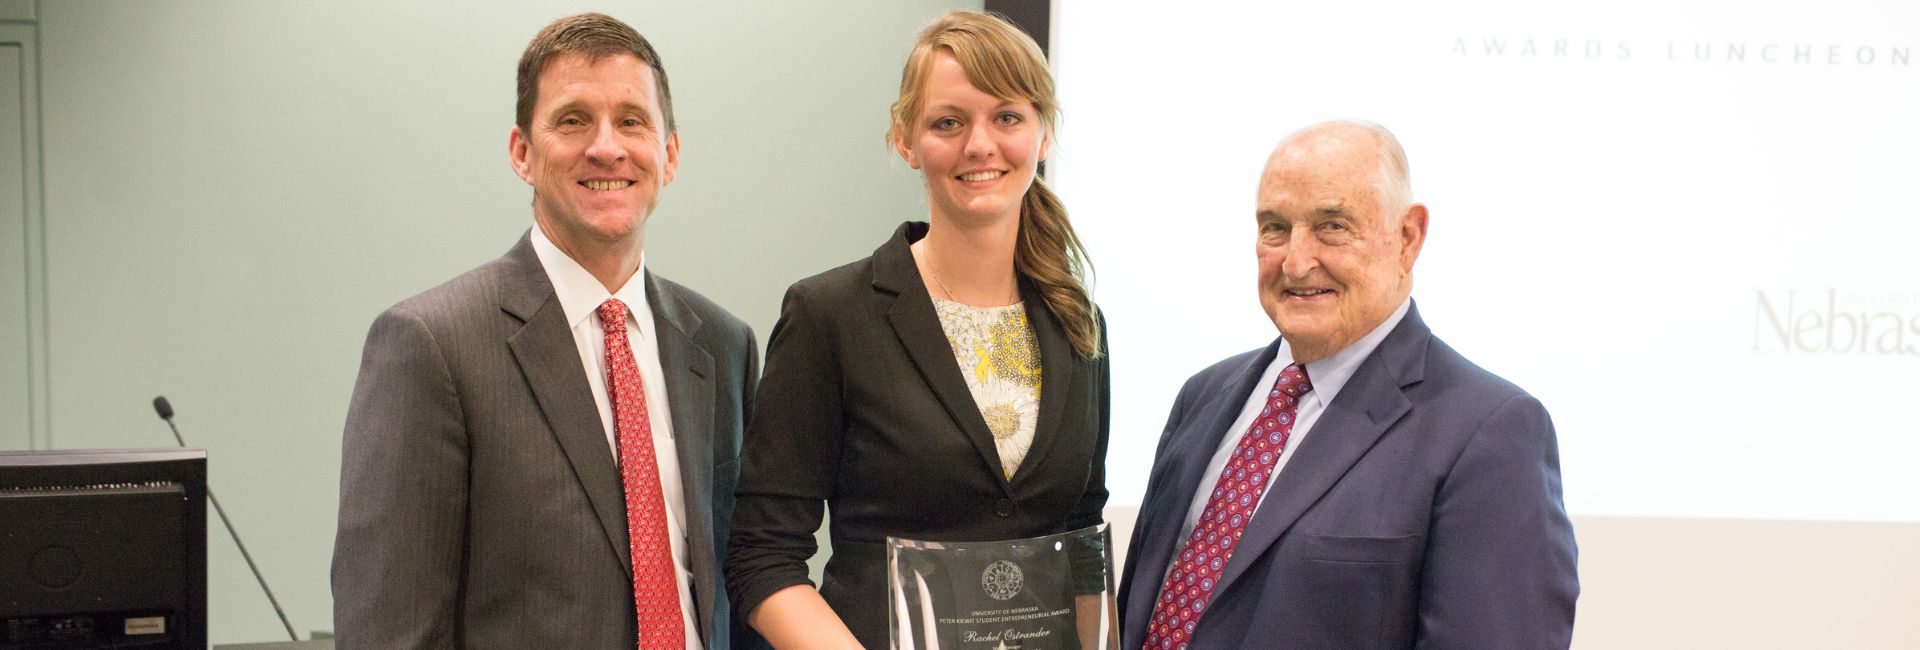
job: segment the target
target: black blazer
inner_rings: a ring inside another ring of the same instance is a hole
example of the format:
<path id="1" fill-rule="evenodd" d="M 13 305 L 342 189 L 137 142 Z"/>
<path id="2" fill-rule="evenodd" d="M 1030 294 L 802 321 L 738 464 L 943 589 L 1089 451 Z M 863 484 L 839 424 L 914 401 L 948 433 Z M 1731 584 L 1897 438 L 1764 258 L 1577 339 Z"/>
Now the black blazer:
<path id="1" fill-rule="evenodd" d="M 832 552 L 819 593 L 867 648 L 886 648 L 885 537 L 970 541 L 1022 538 L 1069 531 L 1098 524 L 1108 494 L 1104 484 L 1109 389 L 1107 357 L 1078 358 L 1040 296 L 1023 281 L 1020 292 L 1042 353 L 1041 406 L 1032 448 L 1010 481 L 1004 477 L 988 428 L 970 394 L 908 247 L 926 234 L 926 223 L 907 223 L 868 258 L 803 280 L 790 287 L 769 343 L 765 372 L 745 439 L 727 578 L 738 612 L 750 612 L 772 593 L 793 585 L 809 584 L 806 562 L 813 554 L 823 504 L 830 505 Z"/>

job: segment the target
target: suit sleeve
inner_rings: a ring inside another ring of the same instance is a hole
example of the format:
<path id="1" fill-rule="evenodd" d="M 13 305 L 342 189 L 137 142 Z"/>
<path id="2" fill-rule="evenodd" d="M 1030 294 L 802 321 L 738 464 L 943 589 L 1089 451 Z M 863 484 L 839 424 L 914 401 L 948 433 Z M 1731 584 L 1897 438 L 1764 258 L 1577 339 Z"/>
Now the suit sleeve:
<path id="1" fill-rule="evenodd" d="M 1104 315 L 1097 315 L 1100 338 L 1100 357 L 1086 362 L 1092 367 L 1091 378 L 1096 384 L 1091 391 L 1096 402 L 1094 420 L 1095 447 L 1085 491 L 1073 510 L 1068 530 L 1075 530 L 1096 525 L 1104 521 L 1104 508 L 1109 496 L 1105 480 L 1106 459 L 1110 440 L 1110 368 Z"/>
<path id="2" fill-rule="evenodd" d="M 447 363 L 431 331 L 417 316 L 396 308 L 380 315 L 369 332 L 344 432 L 340 500 L 332 579 L 338 647 L 345 648 L 452 647 L 463 559 L 468 451 L 461 407 Z"/>
<path id="3" fill-rule="evenodd" d="M 742 406 L 741 423 L 751 422 L 755 411 L 755 399 L 760 376 L 760 359 L 757 341 L 750 329 L 744 333 L 746 344 L 746 357 L 741 399 Z M 730 589 L 728 597 L 730 640 L 729 650 L 770 650 L 771 646 L 747 621 L 746 611 L 732 606 Z M 723 558 L 730 551 L 732 523 L 736 507 L 733 502 L 734 494 L 728 494 L 728 499 L 726 539 L 715 540 L 722 545 Z M 726 487 L 732 488 L 738 485 L 738 465 L 735 465 L 735 475 L 726 477 Z M 724 587 L 725 577 L 723 572 L 722 581 Z"/>
<path id="4" fill-rule="evenodd" d="M 757 340 L 749 329 L 745 334 L 747 343 L 745 380 L 742 389 L 742 423 L 751 423 L 755 411 L 757 391 L 761 376 L 760 359 L 760 353 Z"/>
<path id="5" fill-rule="evenodd" d="M 743 443 L 741 472 L 727 568 L 728 589 L 741 616 L 746 616 L 771 594 L 794 585 L 811 584 L 806 563 L 818 550 L 814 535 L 822 519 L 825 501 L 831 497 L 844 427 L 841 380 L 834 342 L 806 294 L 797 286 L 787 291 L 780 318 L 771 333 L 763 376 Z"/>
<path id="6" fill-rule="evenodd" d="M 1104 521 L 1104 509 L 1109 494 L 1105 482 L 1105 464 L 1110 436 L 1110 379 L 1105 330 L 1103 317 L 1098 317 L 1101 338 L 1100 357 L 1082 361 L 1088 368 L 1089 379 L 1095 383 L 1090 392 L 1094 402 L 1094 421 L 1089 423 L 1095 436 L 1095 446 L 1083 493 L 1070 514 L 1064 530 L 1073 531 L 1095 526 Z M 1084 545 L 1085 540 L 1078 540 L 1070 557 L 1073 568 L 1073 590 L 1076 595 L 1102 594 L 1114 580 L 1109 571 L 1110 565 L 1102 560 L 1102 551 L 1111 553 L 1111 549 Z"/>
<path id="7" fill-rule="evenodd" d="M 1578 587 L 1574 535 L 1563 505 L 1554 431 L 1543 405 L 1523 393 L 1496 408 L 1475 432 L 1437 492 L 1420 599 L 1419 648 L 1564 648 L 1569 647 Z"/>

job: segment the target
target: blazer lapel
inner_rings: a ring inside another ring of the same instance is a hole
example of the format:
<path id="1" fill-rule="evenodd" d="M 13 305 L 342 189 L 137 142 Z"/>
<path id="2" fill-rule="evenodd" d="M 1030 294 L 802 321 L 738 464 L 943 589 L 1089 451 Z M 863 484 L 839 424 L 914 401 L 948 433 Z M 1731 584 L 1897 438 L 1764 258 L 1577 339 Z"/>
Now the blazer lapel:
<path id="1" fill-rule="evenodd" d="M 1026 313 L 1040 350 L 1042 367 L 1041 394 L 1035 432 L 1028 453 L 1015 473 L 1014 480 L 1023 484 L 1042 473 L 1028 469 L 1040 467 L 1047 452 L 1061 435 L 1060 427 L 1067 404 L 1077 395 L 1080 376 L 1078 359 L 1051 311 L 1046 307 L 1043 297 L 1022 282 L 1022 297 Z M 995 466 L 999 466 L 997 449 L 994 454 Z"/>
<path id="2" fill-rule="evenodd" d="M 893 330 L 915 365 L 951 417 L 970 440 L 1006 495 L 1012 496 L 1011 484 L 1005 477 L 992 436 L 961 374 L 953 352 L 915 265 L 908 244 L 925 234 L 926 224 L 909 223 L 902 226 L 888 242 L 875 251 L 872 260 L 874 288 L 894 295 L 888 317 Z"/>
<path id="3" fill-rule="evenodd" d="M 1363 363 L 1315 424 L 1295 454 L 1275 478 L 1223 572 L 1217 589 L 1226 590 L 1241 575 L 1353 466 L 1393 424 L 1412 408 L 1402 389 L 1421 381 L 1425 346 L 1431 335 L 1412 308 L 1400 323 Z"/>
<path id="4" fill-rule="evenodd" d="M 1147 498 L 1152 507 L 1142 507 L 1142 513 L 1152 512 L 1156 520 L 1151 525 L 1136 521 L 1136 527 L 1147 531 L 1139 551 L 1145 553 L 1138 562 L 1126 620 L 1145 620 L 1150 616 L 1170 563 L 1184 541 L 1181 537 L 1183 523 L 1195 495 L 1213 486 L 1200 484 L 1207 480 L 1206 467 L 1266 369 L 1276 355 L 1279 344 L 1278 339 L 1237 372 L 1233 381 L 1220 393 L 1202 397 L 1202 403 L 1182 407 L 1198 418 L 1180 426 L 1162 453 L 1168 456 L 1167 474 L 1159 479 L 1163 484 L 1150 486 Z"/>
<path id="5" fill-rule="evenodd" d="M 698 568 L 718 565 L 713 546 L 696 541 L 713 539 L 713 463 L 714 360 L 710 353 L 696 343 L 694 337 L 703 321 L 649 272 L 645 277 L 648 301 L 653 311 L 661 366 L 665 380 L 685 509 L 684 518 L 693 577 L 698 623 L 711 635 L 710 623 L 717 593 L 714 572 Z"/>
<path id="6" fill-rule="evenodd" d="M 623 488 L 606 436 L 569 324 L 528 238 L 524 237 L 506 257 L 521 268 L 513 283 L 503 288 L 502 309 L 526 324 L 506 341 L 532 392 L 552 434 L 556 438 L 589 499 L 611 547 L 631 574 L 631 559 L 628 544 Z"/>

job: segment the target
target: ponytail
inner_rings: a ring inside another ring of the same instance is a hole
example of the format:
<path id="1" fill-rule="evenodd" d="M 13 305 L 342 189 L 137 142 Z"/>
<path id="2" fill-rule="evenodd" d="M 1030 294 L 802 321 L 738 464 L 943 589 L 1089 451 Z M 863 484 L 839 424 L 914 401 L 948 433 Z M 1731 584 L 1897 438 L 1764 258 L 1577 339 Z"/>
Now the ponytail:
<path id="1" fill-rule="evenodd" d="M 1099 357 L 1103 346 L 1094 304 L 1083 280 L 1091 270 L 1089 258 L 1072 227 L 1063 204 L 1041 179 L 1036 178 L 1023 198 L 1014 257 L 1014 269 L 1033 284 L 1060 325 L 1067 340 L 1079 357 L 1089 359 Z"/>

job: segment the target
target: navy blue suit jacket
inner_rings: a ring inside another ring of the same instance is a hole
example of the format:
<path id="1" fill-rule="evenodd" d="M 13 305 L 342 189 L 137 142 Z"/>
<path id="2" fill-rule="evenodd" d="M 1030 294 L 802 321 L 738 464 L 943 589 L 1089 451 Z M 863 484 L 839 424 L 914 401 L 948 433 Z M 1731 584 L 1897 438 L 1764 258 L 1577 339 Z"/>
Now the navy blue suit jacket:
<path id="1" fill-rule="evenodd" d="M 1191 648 L 1410 648 L 1543 649 L 1569 646 L 1577 591 L 1575 536 L 1563 507 L 1554 429 L 1543 406 L 1525 391 L 1471 363 L 1434 336 L 1412 308 L 1329 405 L 1268 490 L 1192 633 Z M 1233 356 L 1193 376 L 1182 389 L 1162 435 L 1128 553 L 1120 595 L 1125 650 L 1142 648 L 1156 599 L 1196 490 L 1212 488 L 1204 469 L 1280 347 L 1278 340 L 1264 349 Z"/>

